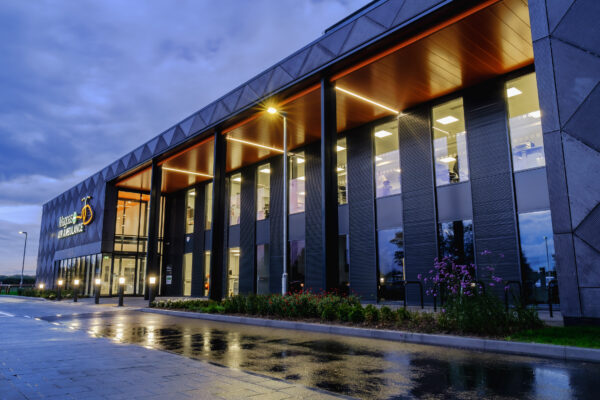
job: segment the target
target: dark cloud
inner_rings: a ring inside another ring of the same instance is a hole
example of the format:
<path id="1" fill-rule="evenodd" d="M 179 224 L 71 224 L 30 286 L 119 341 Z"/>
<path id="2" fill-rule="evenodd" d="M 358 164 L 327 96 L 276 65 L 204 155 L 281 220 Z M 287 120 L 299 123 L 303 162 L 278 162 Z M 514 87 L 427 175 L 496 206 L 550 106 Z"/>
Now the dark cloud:
<path id="1" fill-rule="evenodd" d="M 319 1 L 273 0 L 172 1 L 166 0 L 125 2 L 116 0 L 41 1 L 4 0 L 0 5 L 0 50 L 3 60 L 0 70 L 0 220 L 0 274 L 13 267 L 19 258 L 17 249 L 22 241 L 15 232 L 22 225 L 37 233 L 28 250 L 28 268 L 33 269 L 36 261 L 39 214 L 42 204 L 124 154 L 319 36 L 323 30 L 367 2 L 367 0 L 323 0 Z M 15 217 L 28 212 L 36 218 L 26 223 Z"/>

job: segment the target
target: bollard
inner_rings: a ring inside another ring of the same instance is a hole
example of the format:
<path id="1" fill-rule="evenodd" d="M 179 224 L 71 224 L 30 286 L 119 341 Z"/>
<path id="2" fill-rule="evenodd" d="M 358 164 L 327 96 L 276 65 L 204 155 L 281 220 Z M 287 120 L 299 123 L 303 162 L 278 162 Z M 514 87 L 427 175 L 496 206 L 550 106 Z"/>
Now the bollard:
<path id="1" fill-rule="evenodd" d="M 95 281 L 95 304 L 99 304 L 100 294 L 100 290 L 101 280 L 98 278 L 96 278 Z"/>
<path id="2" fill-rule="evenodd" d="M 74 283 L 74 290 L 73 297 L 73 301 L 76 302 L 78 301 L 78 293 L 79 279 L 75 279 L 73 283 Z"/>
<path id="3" fill-rule="evenodd" d="M 57 297 L 57 301 L 61 301 L 62 299 L 62 290 L 63 280 L 61 279 L 59 280 L 58 281 Z"/>
<path id="4" fill-rule="evenodd" d="M 124 277 L 120 277 L 119 280 L 119 292 L 118 294 L 119 298 L 118 302 L 118 306 L 121 307 L 124 305 L 123 299 L 124 291 L 125 278 Z"/>

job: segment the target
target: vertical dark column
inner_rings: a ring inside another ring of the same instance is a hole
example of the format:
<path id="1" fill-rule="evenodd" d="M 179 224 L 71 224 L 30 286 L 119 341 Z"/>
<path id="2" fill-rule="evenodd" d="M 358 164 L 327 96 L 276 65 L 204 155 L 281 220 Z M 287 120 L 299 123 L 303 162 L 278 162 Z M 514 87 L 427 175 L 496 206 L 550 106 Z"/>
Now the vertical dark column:
<path id="1" fill-rule="evenodd" d="M 194 228 L 193 251 L 192 287 L 191 291 L 192 297 L 199 297 L 203 296 L 204 286 L 204 241 L 205 223 L 204 219 L 205 201 L 205 196 L 206 184 L 200 184 L 195 186 L 195 193 L 196 193 L 194 205 L 195 212 L 194 215 Z"/>
<path id="2" fill-rule="evenodd" d="M 165 228 L 164 237 L 163 263 L 165 272 L 162 277 L 163 295 L 172 296 L 182 296 L 182 281 L 183 257 L 185 245 L 185 201 L 186 191 L 181 191 L 175 194 L 170 194 L 166 195 L 164 224 Z M 166 284 L 166 278 L 170 271 L 171 277 L 171 284 Z"/>
<path id="3" fill-rule="evenodd" d="M 283 198 L 283 187 L 284 181 L 283 172 L 283 156 L 274 158 L 270 161 L 271 167 L 270 190 L 270 210 L 269 214 L 270 230 L 270 289 L 271 293 L 281 293 L 281 279 L 283 271 L 283 231 L 283 208 L 282 204 Z"/>
<path id="4" fill-rule="evenodd" d="M 337 149 L 336 96 L 334 85 L 327 79 L 323 79 L 321 83 L 321 141 L 320 152 L 321 186 L 322 254 L 321 268 L 326 270 L 326 289 L 337 287 L 338 255 L 338 210 L 337 187 Z"/>
<path id="5" fill-rule="evenodd" d="M 349 215 L 349 249 L 350 259 L 349 276 L 351 292 L 360 296 L 363 301 L 377 301 L 377 252 L 375 230 L 375 219 L 373 147 L 372 135 L 370 127 L 366 126 L 348 133 L 347 138 L 348 199 Z"/>
<path id="6" fill-rule="evenodd" d="M 432 139 L 430 125 L 430 112 L 428 106 L 400 116 L 398 120 L 400 157 L 402 188 L 404 245 L 405 249 L 405 275 L 407 280 L 417 280 L 417 274 L 425 274 L 432 268 L 434 260 L 438 255 L 437 242 L 437 219 L 435 201 L 436 197 L 433 172 Z M 418 301 L 418 293 L 413 286 L 407 288 L 407 297 L 411 302 Z"/>
<path id="7" fill-rule="evenodd" d="M 147 252 L 146 277 L 150 275 L 159 276 L 160 261 L 160 257 L 158 253 L 158 241 L 160 221 L 160 207 L 161 197 L 162 175 L 162 170 L 155 159 L 152 163 L 151 185 L 149 211 L 148 239 Z M 147 289 L 144 295 L 145 299 L 149 299 Z"/>
<path id="8" fill-rule="evenodd" d="M 326 264 L 323 263 L 323 253 L 325 250 L 323 247 L 322 230 L 324 223 L 322 216 L 321 162 L 320 151 L 320 143 L 313 143 L 305 149 L 306 196 L 305 219 L 305 240 L 306 250 L 305 289 L 318 293 L 326 288 Z"/>
<path id="9" fill-rule="evenodd" d="M 118 191 L 114 184 L 107 183 L 106 187 L 104 205 L 104 211 L 102 237 L 101 252 L 113 252 L 114 248 L 114 239 L 116 219 L 116 215 L 118 196 Z"/>
<path id="10" fill-rule="evenodd" d="M 214 135 L 214 158 L 213 173 L 212 216 L 212 229 L 210 279 L 211 283 L 209 293 L 210 299 L 220 301 L 223 295 L 224 265 L 224 240 L 226 232 L 225 220 L 226 188 L 226 155 L 227 149 L 225 137 L 217 130 Z"/>
<path id="11" fill-rule="evenodd" d="M 516 215 L 512 168 L 510 156 L 511 152 L 508 133 L 506 104 L 504 96 L 504 83 L 495 81 L 468 92 L 464 98 L 465 119 L 470 172 L 473 210 L 473 221 L 476 261 L 479 266 L 495 265 L 497 274 L 507 280 L 521 280 L 519 261 Z M 485 250 L 491 251 L 491 255 L 480 255 Z"/>
<path id="12" fill-rule="evenodd" d="M 600 235 L 600 144 L 597 123 L 600 106 L 600 51 L 597 26 L 600 15 L 600 9 L 596 0 L 578 0 L 569 2 L 569 8 L 562 1 L 529 1 L 533 46 L 540 104 L 550 204 L 553 228 L 561 312 L 566 324 L 585 322 L 600 322 Z"/>
<path id="13" fill-rule="evenodd" d="M 256 192 L 256 186 L 255 182 L 256 174 L 256 167 L 251 167 L 242 171 L 241 194 L 240 236 L 240 272 L 239 279 L 240 279 L 239 288 L 240 294 L 247 294 L 255 292 L 255 262 L 256 210 L 255 206 Z"/>

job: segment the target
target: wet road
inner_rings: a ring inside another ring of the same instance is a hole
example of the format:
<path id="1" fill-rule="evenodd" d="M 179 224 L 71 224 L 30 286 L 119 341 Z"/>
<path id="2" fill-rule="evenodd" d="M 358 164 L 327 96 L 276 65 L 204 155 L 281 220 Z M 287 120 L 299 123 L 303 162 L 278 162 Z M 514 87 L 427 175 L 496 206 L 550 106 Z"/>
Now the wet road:
<path id="1" fill-rule="evenodd" d="M 83 329 L 91 335 L 168 351 L 188 357 L 226 366 L 259 373 L 350 396 L 364 398 L 454 398 L 597 399 L 596 382 L 600 376 L 600 365 L 482 353 L 369 339 L 344 337 L 322 334 L 246 326 L 132 311 L 42 318 L 53 323 L 66 325 L 73 329 Z"/>

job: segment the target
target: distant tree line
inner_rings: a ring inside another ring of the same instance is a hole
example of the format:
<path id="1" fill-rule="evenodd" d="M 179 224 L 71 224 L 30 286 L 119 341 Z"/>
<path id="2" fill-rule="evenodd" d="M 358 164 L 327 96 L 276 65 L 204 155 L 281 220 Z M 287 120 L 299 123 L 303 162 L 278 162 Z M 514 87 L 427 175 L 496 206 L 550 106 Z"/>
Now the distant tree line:
<path id="1" fill-rule="evenodd" d="M 0 275 L 0 284 L 19 284 L 20 282 L 21 276 L 19 275 L 13 275 L 9 276 L 5 275 Z M 23 283 L 26 284 L 34 284 L 35 282 L 36 277 L 34 276 L 28 275 L 24 275 L 23 278 Z"/>

